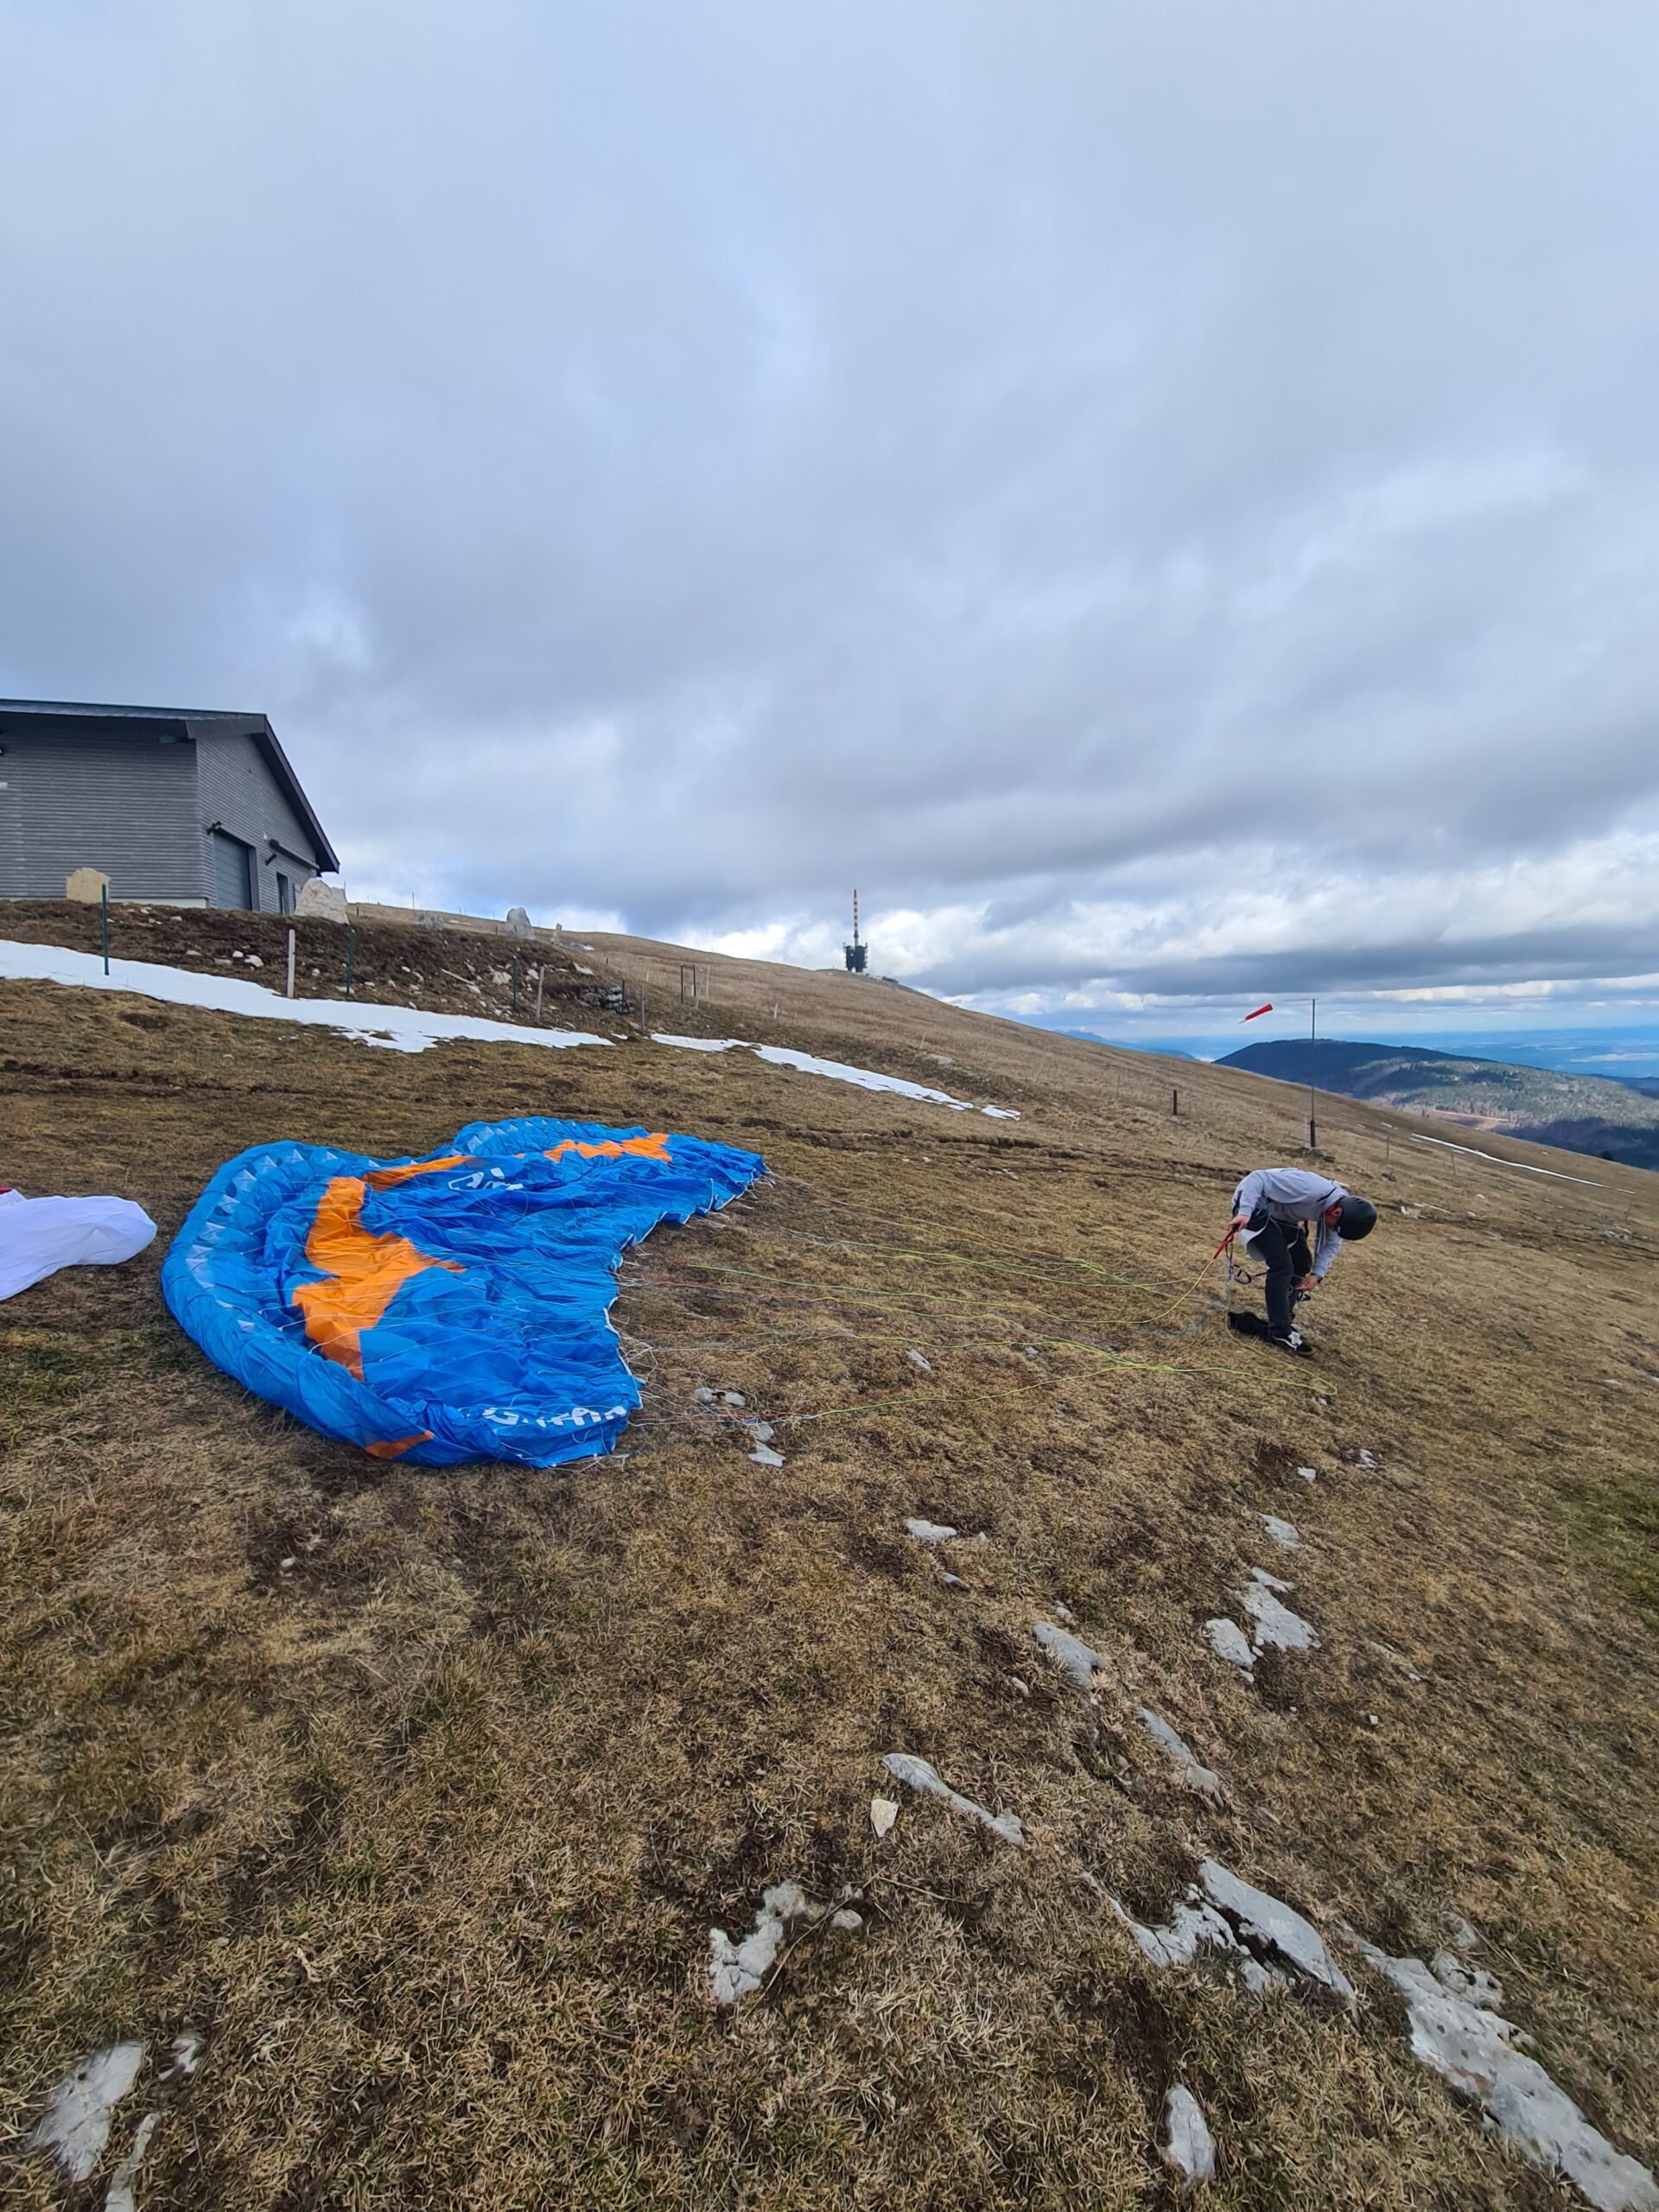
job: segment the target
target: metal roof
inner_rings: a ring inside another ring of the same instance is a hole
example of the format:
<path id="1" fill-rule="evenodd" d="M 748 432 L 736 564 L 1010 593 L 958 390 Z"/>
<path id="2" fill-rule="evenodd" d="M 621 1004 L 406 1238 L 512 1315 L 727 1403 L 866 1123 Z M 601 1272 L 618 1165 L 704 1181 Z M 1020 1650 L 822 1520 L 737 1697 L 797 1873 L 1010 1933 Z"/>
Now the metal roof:
<path id="1" fill-rule="evenodd" d="M 227 724 L 252 738 L 272 775 L 314 842 L 321 870 L 338 873 L 340 861 L 266 716 L 257 713 L 0 698 L 0 724 L 11 715 L 33 720 L 96 722 L 118 730 L 124 725 L 171 726 L 169 734 L 185 739 L 192 734 L 190 725 Z"/>

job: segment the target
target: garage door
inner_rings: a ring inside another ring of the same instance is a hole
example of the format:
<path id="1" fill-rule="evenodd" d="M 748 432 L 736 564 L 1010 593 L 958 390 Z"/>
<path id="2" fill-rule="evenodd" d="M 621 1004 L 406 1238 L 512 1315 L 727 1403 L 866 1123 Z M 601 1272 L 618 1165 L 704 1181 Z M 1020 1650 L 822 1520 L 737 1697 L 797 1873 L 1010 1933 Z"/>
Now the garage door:
<path id="1" fill-rule="evenodd" d="M 252 850 L 247 844 L 221 830 L 213 832 L 213 903 L 217 907 L 247 909 L 253 907 Z"/>

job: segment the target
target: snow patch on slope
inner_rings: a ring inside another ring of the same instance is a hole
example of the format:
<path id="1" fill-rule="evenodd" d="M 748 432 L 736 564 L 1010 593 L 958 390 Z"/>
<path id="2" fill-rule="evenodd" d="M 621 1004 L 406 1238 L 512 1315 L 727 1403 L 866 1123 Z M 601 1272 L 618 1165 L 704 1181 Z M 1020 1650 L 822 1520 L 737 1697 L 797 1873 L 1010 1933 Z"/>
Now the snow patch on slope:
<path id="1" fill-rule="evenodd" d="M 435 1043 L 456 1039 L 524 1044 L 555 1048 L 608 1044 L 608 1039 L 587 1033 L 530 1027 L 476 1017 L 355 1001 L 288 999 L 241 977 L 206 974 L 149 963 L 111 959 L 106 977 L 100 956 L 0 940 L 0 979 L 46 982 L 139 995 L 153 1000 L 264 1020 L 328 1028 L 357 1041 L 410 1052 L 423 1052 Z"/>
<path id="2" fill-rule="evenodd" d="M 976 1109 L 948 1093 L 905 1079 L 827 1059 L 792 1048 L 767 1045 L 754 1045 L 735 1039 L 713 1039 L 652 1032 L 652 1041 L 664 1046 L 702 1052 L 750 1051 L 767 1063 L 842 1082 L 868 1091 L 894 1094 L 918 1102 L 941 1105 L 955 1111 L 977 1111 L 994 1119 L 1019 1120 L 1018 1111 L 989 1106 Z"/>

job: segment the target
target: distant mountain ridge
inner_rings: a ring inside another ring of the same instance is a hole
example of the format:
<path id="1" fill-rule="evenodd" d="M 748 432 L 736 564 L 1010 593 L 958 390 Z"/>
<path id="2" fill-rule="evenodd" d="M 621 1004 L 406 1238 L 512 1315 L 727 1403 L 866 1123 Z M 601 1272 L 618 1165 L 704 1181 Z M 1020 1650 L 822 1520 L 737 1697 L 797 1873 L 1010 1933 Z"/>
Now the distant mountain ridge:
<path id="1" fill-rule="evenodd" d="M 1643 1078 L 1624 1080 L 1560 1072 L 1417 1046 L 1340 1040 L 1298 1039 L 1251 1043 L 1217 1063 L 1296 1084 L 1307 1084 L 1313 1052 L 1313 1078 L 1319 1089 L 1493 1131 L 1649 1168 L 1659 1168 L 1659 1100 Z"/>

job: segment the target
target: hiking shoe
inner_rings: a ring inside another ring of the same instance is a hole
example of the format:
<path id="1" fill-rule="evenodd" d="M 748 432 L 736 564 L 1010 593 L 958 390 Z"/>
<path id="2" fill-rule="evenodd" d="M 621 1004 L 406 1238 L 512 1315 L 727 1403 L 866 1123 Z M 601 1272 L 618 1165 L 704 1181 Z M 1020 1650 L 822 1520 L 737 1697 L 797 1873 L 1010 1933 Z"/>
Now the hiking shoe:
<path id="1" fill-rule="evenodd" d="M 1294 1328 L 1284 1333 L 1268 1332 L 1265 1340 L 1279 1349 L 1297 1357 L 1312 1357 L 1311 1349 L 1299 1331 Z"/>

